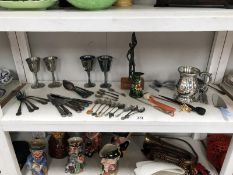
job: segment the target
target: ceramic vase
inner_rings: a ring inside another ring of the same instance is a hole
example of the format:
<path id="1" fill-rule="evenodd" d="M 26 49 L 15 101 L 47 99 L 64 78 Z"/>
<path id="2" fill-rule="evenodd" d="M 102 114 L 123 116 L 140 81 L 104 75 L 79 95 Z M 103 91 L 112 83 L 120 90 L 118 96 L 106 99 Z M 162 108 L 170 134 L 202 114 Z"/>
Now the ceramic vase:
<path id="1" fill-rule="evenodd" d="M 143 91 L 141 77 L 144 73 L 140 72 L 134 72 L 132 78 L 132 82 L 130 90 L 130 94 L 129 95 L 134 98 L 139 98 L 143 97 Z"/>
<path id="2" fill-rule="evenodd" d="M 49 140 L 49 154 L 52 158 L 61 159 L 65 158 L 67 155 L 68 145 L 67 138 L 67 134 L 63 132 L 54 132 L 50 134 L 52 135 L 51 136 Z"/>

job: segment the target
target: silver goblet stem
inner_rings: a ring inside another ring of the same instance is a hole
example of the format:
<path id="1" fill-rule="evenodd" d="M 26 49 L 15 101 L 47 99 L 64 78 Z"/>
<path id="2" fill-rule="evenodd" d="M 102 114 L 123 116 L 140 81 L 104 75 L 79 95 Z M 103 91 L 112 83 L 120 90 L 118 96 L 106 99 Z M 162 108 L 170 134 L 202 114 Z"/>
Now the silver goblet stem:
<path id="1" fill-rule="evenodd" d="M 56 81 L 55 76 L 56 65 L 56 61 L 58 58 L 54 56 L 52 56 L 44 58 L 44 61 L 48 71 L 50 71 L 52 75 L 52 83 L 51 83 L 47 86 L 50 88 L 56 88 L 61 86 L 61 83 Z"/>

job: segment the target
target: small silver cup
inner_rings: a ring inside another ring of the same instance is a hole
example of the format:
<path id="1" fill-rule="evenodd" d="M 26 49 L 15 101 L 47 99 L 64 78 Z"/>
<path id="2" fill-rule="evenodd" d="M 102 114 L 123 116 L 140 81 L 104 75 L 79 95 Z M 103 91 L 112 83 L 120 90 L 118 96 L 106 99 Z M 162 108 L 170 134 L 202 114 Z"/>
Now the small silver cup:
<path id="1" fill-rule="evenodd" d="M 52 83 L 51 83 L 47 86 L 50 88 L 56 88 L 61 86 L 62 85 L 61 83 L 56 81 L 55 78 L 54 71 L 55 73 L 56 67 L 56 61 L 58 58 L 54 56 L 48 56 L 50 57 L 46 57 L 43 59 L 46 66 L 47 70 L 51 72 L 52 76 Z"/>
<path id="2" fill-rule="evenodd" d="M 33 89 L 41 88 L 45 86 L 45 84 L 44 83 L 40 83 L 38 82 L 38 78 L 37 73 L 39 72 L 40 68 L 40 58 L 38 57 L 29 57 L 31 58 L 27 58 L 26 61 L 30 70 L 34 75 L 35 79 L 35 83 L 30 87 Z"/>

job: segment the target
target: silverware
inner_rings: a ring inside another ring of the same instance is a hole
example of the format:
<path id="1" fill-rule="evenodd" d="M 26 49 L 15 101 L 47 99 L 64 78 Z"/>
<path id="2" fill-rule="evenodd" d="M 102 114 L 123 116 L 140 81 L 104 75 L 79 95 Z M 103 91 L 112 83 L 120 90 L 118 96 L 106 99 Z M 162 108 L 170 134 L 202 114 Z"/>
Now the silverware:
<path id="1" fill-rule="evenodd" d="M 110 110 L 108 109 L 114 108 L 118 105 L 116 104 L 118 103 L 112 102 L 111 103 L 109 106 L 102 114 L 103 115 L 107 116 L 108 113 L 106 113 Z"/>
<path id="2" fill-rule="evenodd" d="M 80 95 L 82 98 L 87 98 L 93 94 L 95 94 L 91 91 L 89 91 L 87 90 L 74 85 L 73 83 L 66 80 L 63 80 L 63 84 L 64 88 L 70 91 L 73 91 Z"/>
<path id="3" fill-rule="evenodd" d="M 133 109 L 127 114 L 123 117 L 121 117 L 121 120 L 124 120 L 130 118 L 130 116 L 134 115 L 138 113 L 142 113 L 146 110 L 145 109 L 144 107 L 140 108 L 137 107 L 139 106 L 135 106 L 135 108 Z"/>
<path id="4" fill-rule="evenodd" d="M 108 116 L 116 107 L 117 109 L 120 104 L 121 103 L 114 103 L 114 105 L 112 105 L 112 109 L 105 114 L 105 116 Z"/>
<path id="5" fill-rule="evenodd" d="M 99 103 L 99 107 L 97 108 L 95 112 L 92 113 L 92 116 L 97 116 L 98 111 L 102 108 L 101 107 L 105 105 L 106 101 L 107 100 L 101 100 Z"/>
<path id="6" fill-rule="evenodd" d="M 116 112 L 125 108 L 125 104 L 119 104 L 118 108 L 116 108 L 118 109 L 113 112 L 109 113 L 109 118 L 115 117 L 114 116 Z"/>
<path id="7" fill-rule="evenodd" d="M 171 90 L 175 90 L 176 84 L 176 82 L 171 80 L 167 81 L 161 82 L 157 80 L 154 80 L 151 85 L 148 86 L 155 90 L 159 92 L 159 88 L 160 88 L 164 87 L 170 89 Z"/>
<path id="8" fill-rule="evenodd" d="M 118 94 L 122 96 L 126 97 L 126 95 L 127 94 L 118 92 L 112 88 L 108 88 L 108 91 L 117 93 Z"/>
<path id="9" fill-rule="evenodd" d="M 107 93 L 103 91 L 97 91 L 96 93 L 100 95 L 104 95 L 112 98 L 117 99 L 119 98 L 119 95 L 115 96 L 117 95 L 112 95 Z"/>
<path id="10" fill-rule="evenodd" d="M 110 94 L 114 96 L 119 97 L 119 95 L 114 93 L 108 92 L 103 89 L 99 89 L 99 92 L 104 93 Z"/>
<path id="11" fill-rule="evenodd" d="M 33 112 L 35 110 L 24 100 L 23 99 L 21 91 L 20 93 L 19 91 L 16 95 L 17 100 L 18 100 L 26 105 L 27 108 L 29 112 Z"/>
<path id="12" fill-rule="evenodd" d="M 105 108 L 111 104 L 111 101 L 106 101 L 105 106 L 97 113 L 97 117 L 98 117 L 102 116 L 102 112 Z"/>
<path id="13" fill-rule="evenodd" d="M 102 94 L 98 93 L 94 95 L 96 96 L 94 97 L 100 98 L 104 98 L 109 99 L 114 101 L 118 101 L 118 98 L 114 97 L 108 98 L 109 97 L 111 97 L 105 94 Z M 107 97 L 105 97 L 106 95 Z"/>
<path id="14" fill-rule="evenodd" d="M 33 100 L 44 105 L 48 104 L 48 99 L 43 100 L 39 98 L 34 97 L 30 97 L 28 96 L 25 98 Z"/>
<path id="15" fill-rule="evenodd" d="M 116 117 L 120 117 L 123 113 L 130 111 L 134 106 L 130 105 L 132 106 L 125 107 L 122 112 L 116 115 Z"/>
<path id="16" fill-rule="evenodd" d="M 94 104 L 92 108 L 88 110 L 87 110 L 86 114 L 92 114 L 95 107 L 99 104 L 101 100 L 99 99 L 98 99 L 94 101 Z"/>
<path id="17" fill-rule="evenodd" d="M 18 116 L 22 115 L 22 103 L 24 102 L 20 101 L 20 104 L 18 110 L 16 114 L 16 116 Z"/>

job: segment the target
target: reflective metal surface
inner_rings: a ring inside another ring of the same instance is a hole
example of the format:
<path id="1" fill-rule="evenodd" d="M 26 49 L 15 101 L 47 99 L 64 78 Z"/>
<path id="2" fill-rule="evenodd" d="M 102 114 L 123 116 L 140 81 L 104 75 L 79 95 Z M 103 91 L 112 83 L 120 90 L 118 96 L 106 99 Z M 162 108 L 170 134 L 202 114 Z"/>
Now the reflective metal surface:
<path id="1" fill-rule="evenodd" d="M 87 88 L 94 87 L 95 87 L 95 84 L 91 82 L 90 73 L 92 70 L 94 64 L 95 56 L 89 55 L 83 55 L 85 56 L 81 56 L 80 59 L 84 68 L 85 72 L 86 71 L 88 75 L 88 83 L 87 83 L 83 86 Z"/>
<path id="2" fill-rule="evenodd" d="M 99 56 L 98 59 L 99 64 L 102 72 L 104 72 L 104 79 L 105 77 L 104 83 L 99 86 L 102 88 L 110 88 L 111 86 L 112 85 L 108 83 L 107 74 L 110 70 L 111 66 L 111 64 L 113 57 L 108 55 L 101 55 L 103 56 Z"/>
<path id="3" fill-rule="evenodd" d="M 38 57 L 29 57 L 31 58 L 27 58 L 26 61 L 31 72 L 34 73 L 35 81 L 35 83 L 30 87 L 33 89 L 41 88 L 45 86 L 45 84 L 44 83 L 40 83 L 38 82 L 38 78 L 37 73 L 39 72 L 40 68 L 40 58 Z"/>
<path id="4" fill-rule="evenodd" d="M 211 74 L 210 74 L 206 72 L 200 72 L 200 70 L 194 67 L 188 66 L 182 66 L 178 68 L 178 70 L 180 74 L 180 78 L 177 85 L 177 94 L 178 92 L 177 100 L 184 103 L 190 103 L 197 100 L 195 96 L 199 90 L 200 88 L 200 87 L 204 89 L 204 85 L 206 87 L 207 87 L 206 84 L 208 85 L 208 84 L 211 80 Z M 198 80 L 198 76 L 203 77 L 204 77 L 205 80 L 203 80 L 203 87 L 200 86 L 199 87 Z"/>
<path id="5" fill-rule="evenodd" d="M 54 56 L 49 56 L 51 57 L 46 57 L 43 59 L 47 69 L 49 71 L 52 73 L 52 84 L 51 82 L 48 86 L 49 88 L 53 88 L 60 87 L 62 84 L 61 83 L 56 81 L 55 78 L 54 71 L 55 73 L 56 67 L 56 61 L 58 58 Z"/>

